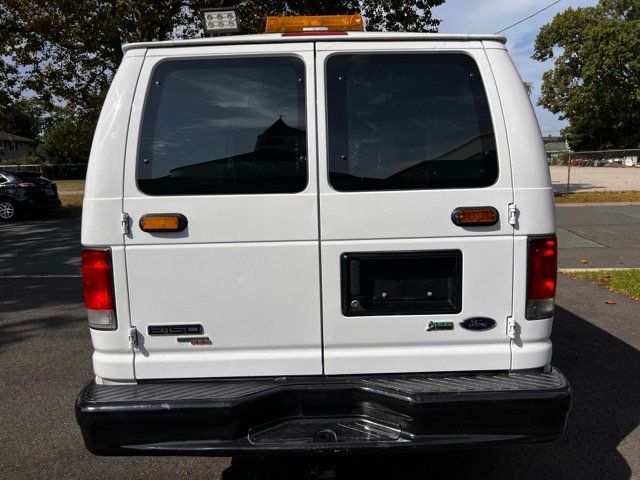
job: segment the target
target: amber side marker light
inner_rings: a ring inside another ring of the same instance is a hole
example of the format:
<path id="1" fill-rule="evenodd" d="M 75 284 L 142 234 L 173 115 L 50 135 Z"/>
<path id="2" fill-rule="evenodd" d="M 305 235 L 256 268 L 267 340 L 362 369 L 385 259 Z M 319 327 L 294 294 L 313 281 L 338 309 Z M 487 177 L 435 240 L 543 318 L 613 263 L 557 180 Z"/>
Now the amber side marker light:
<path id="1" fill-rule="evenodd" d="M 451 217 L 453 223 L 459 226 L 488 226 L 495 225 L 499 219 L 499 212 L 493 207 L 461 207 L 453 210 Z"/>
<path id="2" fill-rule="evenodd" d="M 140 220 L 139 225 L 141 229 L 146 232 L 178 232 L 184 230 L 186 227 L 188 222 L 185 216 L 181 214 L 146 214 Z"/>
<path id="3" fill-rule="evenodd" d="M 328 31 L 335 32 L 358 31 L 364 31 L 364 22 L 361 14 L 355 14 L 351 15 L 331 15 L 309 16 L 283 16 L 281 17 L 269 16 L 266 21 L 265 33 L 317 32 L 324 32 Z"/>

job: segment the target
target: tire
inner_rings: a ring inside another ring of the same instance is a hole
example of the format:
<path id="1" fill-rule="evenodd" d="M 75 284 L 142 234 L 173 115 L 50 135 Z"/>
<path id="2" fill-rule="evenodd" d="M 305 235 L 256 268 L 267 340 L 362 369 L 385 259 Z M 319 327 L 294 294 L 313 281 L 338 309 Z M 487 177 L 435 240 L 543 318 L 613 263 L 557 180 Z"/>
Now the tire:
<path id="1" fill-rule="evenodd" d="M 15 220 L 17 215 L 17 211 L 15 203 L 10 200 L 6 199 L 0 199 L 0 221 L 6 222 Z"/>

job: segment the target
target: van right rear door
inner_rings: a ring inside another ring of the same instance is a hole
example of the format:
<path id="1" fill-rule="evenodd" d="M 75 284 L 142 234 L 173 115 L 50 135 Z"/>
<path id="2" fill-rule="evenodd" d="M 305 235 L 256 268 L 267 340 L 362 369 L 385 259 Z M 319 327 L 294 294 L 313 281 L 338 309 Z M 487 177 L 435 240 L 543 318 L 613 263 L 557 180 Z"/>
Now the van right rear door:
<path id="1" fill-rule="evenodd" d="M 513 200 L 510 159 L 500 101 L 482 42 L 317 42 L 316 47 L 318 114 L 318 129 L 324 373 L 331 374 L 491 370 L 510 369 L 510 339 L 506 331 L 512 311 L 513 256 L 513 226 L 507 221 Z M 452 219 L 453 211 L 466 207 L 494 207 L 500 220 L 493 226 L 458 226 Z"/>

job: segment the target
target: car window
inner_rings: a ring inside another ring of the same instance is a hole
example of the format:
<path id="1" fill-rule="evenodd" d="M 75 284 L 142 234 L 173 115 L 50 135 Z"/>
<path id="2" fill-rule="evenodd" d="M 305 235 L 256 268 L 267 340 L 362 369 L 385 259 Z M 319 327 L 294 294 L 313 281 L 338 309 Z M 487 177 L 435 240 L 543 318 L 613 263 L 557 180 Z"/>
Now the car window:
<path id="1" fill-rule="evenodd" d="M 36 181 L 38 180 L 43 181 L 48 181 L 46 178 L 42 177 L 41 173 L 37 172 L 19 172 L 15 177 L 17 181 Z"/>
<path id="2" fill-rule="evenodd" d="M 339 54 L 329 58 L 326 65 L 327 87 L 329 171 L 331 186 L 341 191 L 460 188 L 486 187 L 496 182 L 498 175 L 498 163 L 489 107 L 479 71 L 473 59 L 466 54 Z"/>
<path id="3" fill-rule="evenodd" d="M 235 58 L 172 60 L 163 62 L 154 70 L 145 105 L 138 156 L 138 186 L 143 193 L 157 195 L 268 193 L 291 193 L 305 190 L 307 179 L 304 63 L 296 57 L 251 57 Z"/>

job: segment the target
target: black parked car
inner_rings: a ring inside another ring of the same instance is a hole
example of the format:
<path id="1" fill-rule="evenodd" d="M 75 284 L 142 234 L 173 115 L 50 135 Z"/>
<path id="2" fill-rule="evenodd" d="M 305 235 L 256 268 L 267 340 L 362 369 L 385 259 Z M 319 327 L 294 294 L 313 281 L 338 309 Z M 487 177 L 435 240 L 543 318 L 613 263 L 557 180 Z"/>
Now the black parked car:
<path id="1" fill-rule="evenodd" d="M 0 171 L 0 221 L 7 221 L 14 220 L 20 213 L 49 211 L 61 206 L 55 183 L 45 178 L 38 172 L 28 172 Z"/>

